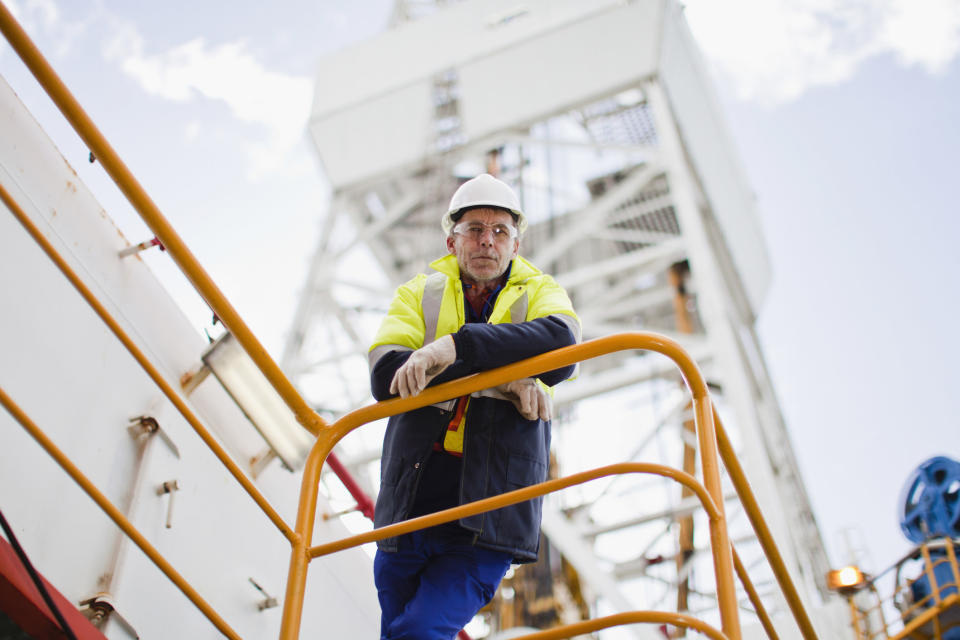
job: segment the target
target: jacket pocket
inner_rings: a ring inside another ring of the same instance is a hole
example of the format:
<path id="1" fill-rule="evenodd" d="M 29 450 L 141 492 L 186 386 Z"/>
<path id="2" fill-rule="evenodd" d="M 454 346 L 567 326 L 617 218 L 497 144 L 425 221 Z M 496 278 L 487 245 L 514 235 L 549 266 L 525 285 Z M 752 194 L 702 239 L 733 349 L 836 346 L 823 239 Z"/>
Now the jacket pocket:
<path id="1" fill-rule="evenodd" d="M 513 453 L 509 457 L 507 471 L 507 481 L 508 485 L 507 490 L 511 490 L 528 486 L 542 482 L 546 479 L 546 465 L 541 461 L 525 455 Z"/>
<path id="2" fill-rule="evenodd" d="M 402 457 L 398 456 L 390 456 L 382 459 L 381 466 L 381 485 L 395 487 L 399 482 L 403 471 L 404 461 Z"/>

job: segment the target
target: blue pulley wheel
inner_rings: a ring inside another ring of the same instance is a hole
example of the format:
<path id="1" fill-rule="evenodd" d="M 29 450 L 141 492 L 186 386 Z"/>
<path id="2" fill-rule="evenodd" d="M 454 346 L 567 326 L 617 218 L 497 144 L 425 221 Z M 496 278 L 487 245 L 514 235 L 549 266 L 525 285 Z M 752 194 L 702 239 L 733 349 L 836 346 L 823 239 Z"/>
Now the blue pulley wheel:
<path id="1" fill-rule="evenodd" d="M 960 462 L 943 456 L 936 456 L 922 463 L 911 475 L 903 490 L 900 502 L 900 526 L 906 537 L 911 541 L 918 544 L 934 537 L 947 536 L 956 538 L 960 536 Z"/>

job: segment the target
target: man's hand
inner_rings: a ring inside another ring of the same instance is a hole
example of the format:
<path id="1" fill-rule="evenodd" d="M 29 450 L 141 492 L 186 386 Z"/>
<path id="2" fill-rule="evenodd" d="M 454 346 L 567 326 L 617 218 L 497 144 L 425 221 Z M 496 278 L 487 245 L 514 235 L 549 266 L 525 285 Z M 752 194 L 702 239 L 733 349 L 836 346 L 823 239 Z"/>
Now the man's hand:
<path id="1" fill-rule="evenodd" d="M 398 393 L 403 398 L 419 394 L 432 379 L 456 360 L 456 348 L 452 335 L 447 335 L 413 352 L 408 359 L 396 372 L 390 384 L 390 393 Z"/>
<path id="2" fill-rule="evenodd" d="M 496 388 L 506 395 L 525 419 L 532 420 L 539 418 L 544 421 L 549 421 L 552 417 L 552 401 L 548 393 L 532 378 L 524 378 L 500 385 Z"/>

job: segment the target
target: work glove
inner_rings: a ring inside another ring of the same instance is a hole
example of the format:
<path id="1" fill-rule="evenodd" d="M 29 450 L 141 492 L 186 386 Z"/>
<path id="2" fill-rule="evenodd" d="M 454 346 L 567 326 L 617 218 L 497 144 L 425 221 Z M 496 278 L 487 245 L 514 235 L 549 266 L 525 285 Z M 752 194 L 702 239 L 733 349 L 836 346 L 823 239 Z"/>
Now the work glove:
<path id="1" fill-rule="evenodd" d="M 538 418 L 544 421 L 549 421 L 552 417 L 552 400 L 547 392 L 532 378 L 524 378 L 500 385 L 496 388 L 512 402 L 522 416 L 530 421 Z"/>
<path id="2" fill-rule="evenodd" d="M 396 372 L 390 384 L 390 394 L 398 393 L 403 398 L 419 394 L 427 385 L 430 381 L 456 360 L 456 348 L 452 335 L 447 335 L 413 352 L 407 360 Z"/>

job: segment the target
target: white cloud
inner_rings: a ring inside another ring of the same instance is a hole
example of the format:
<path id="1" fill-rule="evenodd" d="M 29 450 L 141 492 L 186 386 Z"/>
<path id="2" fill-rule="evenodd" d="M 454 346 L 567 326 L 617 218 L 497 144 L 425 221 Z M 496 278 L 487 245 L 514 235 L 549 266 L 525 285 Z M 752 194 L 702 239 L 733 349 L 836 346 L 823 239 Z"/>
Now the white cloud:
<path id="1" fill-rule="evenodd" d="M 119 64 L 122 70 L 133 78 L 149 93 L 172 101 L 187 102 L 202 97 L 223 102 L 240 122 L 264 126 L 266 133 L 264 141 L 248 148 L 248 171 L 253 179 L 284 166 L 286 156 L 301 142 L 311 103 L 312 83 L 311 78 L 287 75 L 269 70 L 248 52 L 243 41 L 210 46 L 203 38 L 195 39 L 161 53 L 147 55 L 144 40 L 135 27 L 128 23 L 118 25 L 111 40 L 104 45 L 105 58 Z"/>
<path id="2" fill-rule="evenodd" d="M 770 104 L 785 102 L 796 98 L 812 87 L 840 83 L 850 78 L 865 60 L 881 54 L 894 54 L 904 65 L 919 65 L 932 74 L 942 70 L 960 52 L 960 3 L 955 0 L 731 0 L 721 3 L 714 0 L 687 0 L 686 16 L 701 48 L 720 73 L 731 80 L 740 99 Z"/>
<path id="3" fill-rule="evenodd" d="M 84 20 L 65 20 L 54 0 L 24 0 L 18 3 L 14 0 L 3 0 L 10 12 L 32 39 L 42 36 L 47 48 L 42 52 L 49 56 L 61 58 L 70 54 L 73 46 L 85 33 L 88 21 Z M 0 54 L 9 46 L 5 39 L 0 36 Z"/>
<path id="4" fill-rule="evenodd" d="M 891 5 L 890 16 L 884 36 L 889 45 L 906 64 L 920 64 L 932 72 L 941 71 L 960 51 L 960 3 L 955 0 L 892 0 Z"/>
<path id="5" fill-rule="evenodd" d="M 32 23 L 37 20 L 43 26 L 48 28 L 56 24 L 60 16 L 59 11 L 53 0 L 25 0 L 21 3 L 14 0 L 8 0 L 6 4 L 12 15 L 27 29 L 27 23 Z"/>

